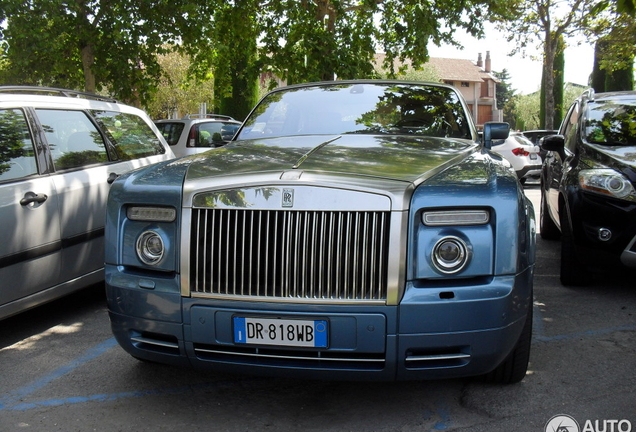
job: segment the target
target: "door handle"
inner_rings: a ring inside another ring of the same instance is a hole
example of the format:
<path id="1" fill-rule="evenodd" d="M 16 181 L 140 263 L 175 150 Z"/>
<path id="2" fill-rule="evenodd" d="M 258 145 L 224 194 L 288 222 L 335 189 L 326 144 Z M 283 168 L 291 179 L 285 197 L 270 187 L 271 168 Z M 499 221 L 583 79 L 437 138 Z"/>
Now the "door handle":
<path id="1" fill-rule="evenodd" d="M 111 172 L 109 175 L 107 180 L 108 184 L 112 184 L 119 176 L 119 174 Z"/>
<path id="2" fill-rule="evenodd" d="M 48 197 L 46 194 L 36 194 L 32 192 L 27 192 L 24 197 L 20 200 L 20 205 L 25 206 L 29 205 L 33 203 L 37 203 L 40 204 L 46 201 Z"/>

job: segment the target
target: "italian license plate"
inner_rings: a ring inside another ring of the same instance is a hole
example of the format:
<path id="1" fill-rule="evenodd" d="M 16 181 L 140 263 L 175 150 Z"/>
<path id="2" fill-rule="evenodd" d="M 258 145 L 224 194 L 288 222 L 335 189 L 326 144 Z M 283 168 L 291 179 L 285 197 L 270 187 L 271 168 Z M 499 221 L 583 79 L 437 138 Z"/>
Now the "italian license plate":
<path id="1" fill-rule="evenodd" d="M 234 338 L 234 342 L 240 344 L 251 344 L 280 346 L 303 347 L 311 347 L 326 348 L 328 341 L 328 320 L 275 319 L 258 317 L 243 317 L 233 316 Z"/>

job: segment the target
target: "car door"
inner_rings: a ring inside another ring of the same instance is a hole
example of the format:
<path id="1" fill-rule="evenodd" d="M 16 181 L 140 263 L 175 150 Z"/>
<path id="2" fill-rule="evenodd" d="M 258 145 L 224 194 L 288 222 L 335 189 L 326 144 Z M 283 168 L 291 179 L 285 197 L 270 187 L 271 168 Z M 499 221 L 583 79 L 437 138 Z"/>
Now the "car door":
<path id="1" fill-rule="evenodd" d="M 104 262 L 104 233 L 105 211 L 110 185 L 118 176 L 138 167 L 165 159 L 166 149 L 148 124 L 136 115 L 117 111 L 54 109 L 35 109 L 51 151 L 56 173 L 52 177 L 59 197 L 61 236 L 63 246 L 62 265 L 63 277 L 67 280 L 84 276 L 102 275 Z"/>
<path id="2" fill-rule="evenodd" d="M 36 113 L 50 147 L 55 171 L 52 180 L 58 193 L 60 208 L 61 239 L 63 247 L 61 267 L 63 278 L 68 281 L 95 272 L 100 272 L 103 265 L 103 243 L 104 223 L 103 218 L 109 187 L 109 159 L 105 141 L 101 133 L 86 112 L 80 110 L 60 109 L 35 109 Z"/>
<path id="3" fill-rule="evenodd" d="M 8 316 L 39 303 L 38 298 L 46 295 L 46 290 L 60 282 L 61 251 L 61 239 L 58 197 L 53 179 L 49 174 L 46 159 L 42 157 L 43 149 L 42 143 L 35 140 L 27 121 L 27 112 L 18 108 L 2 108 L 0 112 L 0 222 L 3 226 L 0 230 L 0 318 Z"/>
<path id="4" fill-rule="evenodd" d="M 553 219 L 560 227 L 559 201 L 559 197 L 562 180 L 564 176 L 569 169 L 569 165 L 572 160 L 574 155 L 573 151 L 576 145 L 576 131 L 578 127 L 579 117 L 579 105 L 577 101 L 570 108 L 562 124 L 559 134 L 563 135 L 565 140 L 565 147 L 563 155 L 551 151 L 546 157 L 546 163 L 548 184 L 544 185 L 547 190 L 548 208 Z"/>

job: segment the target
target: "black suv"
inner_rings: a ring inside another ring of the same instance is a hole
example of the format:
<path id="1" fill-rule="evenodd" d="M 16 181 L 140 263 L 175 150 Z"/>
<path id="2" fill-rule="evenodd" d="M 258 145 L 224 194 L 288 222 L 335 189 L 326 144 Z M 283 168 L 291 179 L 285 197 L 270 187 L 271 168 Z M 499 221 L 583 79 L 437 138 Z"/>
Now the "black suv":
<path id="1" fill-rule="evenodd" d="M 616 266 L 622 271 L 629 268 L 636 268 L 636 141 L 636 91 L 595 94 L 589 89 L 572 104 L 562 124 L 558 134 L 543 138 L 543 148 L 549 151 L 543 165 L 541 179 L 541 206 L 540 229 L 541 237 L 545 239 L 561 239 L 561 282 L 565 285 L 582 285 L 589 282 L 589 269 L 606 270 Z"/>

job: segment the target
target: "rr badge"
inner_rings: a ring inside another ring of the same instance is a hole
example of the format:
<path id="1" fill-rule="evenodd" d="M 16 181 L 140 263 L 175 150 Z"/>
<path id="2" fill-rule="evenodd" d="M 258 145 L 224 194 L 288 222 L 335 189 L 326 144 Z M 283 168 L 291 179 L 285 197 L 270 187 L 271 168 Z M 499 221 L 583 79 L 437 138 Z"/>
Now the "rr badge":
<path id="1" fill-rule="evenodd" d="M 284 188 L 282 192 L 282 207 L 293 207 L 294 193 L 294 189 L 286 189 Z"/>

